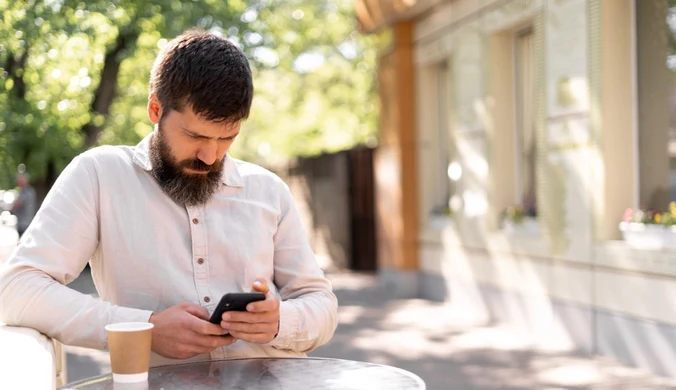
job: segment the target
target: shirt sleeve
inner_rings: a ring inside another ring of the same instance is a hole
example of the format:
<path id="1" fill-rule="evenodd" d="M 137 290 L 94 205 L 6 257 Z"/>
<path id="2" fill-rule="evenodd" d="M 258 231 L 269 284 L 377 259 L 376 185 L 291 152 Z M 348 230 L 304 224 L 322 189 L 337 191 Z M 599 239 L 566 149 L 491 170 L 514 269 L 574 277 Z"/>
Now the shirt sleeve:
<path id="1" fill-rule="evenodd" d="M 280 326 L 278 335 L 271 343 L 272 347 L 300 352 L 308 352 L 329 341 L 334 334 L 337 324 L 337 300 L 329 280 L 325 278 L 310 246 L 306 232 L 287 186 L 282 182 L 280 202 L 282 211 L 274 241 L 274 282 L 279 291 L 282 300 L 280 308 Z"/>
<path id="2" fill-rule="evenodd" d="M 71 289 L 66 285 L 78 277 L 97 248 L 99 241 L 99 189 L 91 158 L 85 154 L 75 158 L 61 174 L 47 196 L 32 223 L 31 227 L 0 270 L 0 321 L 6 324 L 33 328 L 65 344 L 102 349 L 106 347 L 105 325 L 116 322 L 138 321 L 147 322 L 152 312 L 148 311 L 117 306 Z"/>

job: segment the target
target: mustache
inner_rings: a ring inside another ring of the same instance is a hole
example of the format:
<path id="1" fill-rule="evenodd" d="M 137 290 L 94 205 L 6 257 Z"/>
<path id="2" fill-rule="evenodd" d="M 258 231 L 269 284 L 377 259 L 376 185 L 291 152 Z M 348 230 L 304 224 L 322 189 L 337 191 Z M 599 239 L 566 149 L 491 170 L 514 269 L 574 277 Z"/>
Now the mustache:
<path id="1" fill-rule="evenodd" d="M 192 159 L 186 160 L 181 161 L 178 165 L 183 168 L 186 168 L 197 171 L 210 171 L 208 172 L 219 171 L 222 167 L 223 161 L 219 160 L 215 162 L 212 165 L 208 165 L 202 161 L 198 159 Z"/>

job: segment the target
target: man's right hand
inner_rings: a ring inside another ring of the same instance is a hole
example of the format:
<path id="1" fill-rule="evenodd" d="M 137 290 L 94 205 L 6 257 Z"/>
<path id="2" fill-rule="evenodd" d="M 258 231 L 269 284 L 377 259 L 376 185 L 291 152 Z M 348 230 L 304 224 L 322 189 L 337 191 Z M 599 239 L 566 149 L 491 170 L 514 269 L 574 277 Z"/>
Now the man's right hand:
<path id="1" fill-rule="evenodd" d="M 224 331 L 221 326 L 208 322 L 209 314 L 205 307 L 190 303 L 182 303 L 166 309 L 158 313 L 153 313 L 150 317 L 149 322 L 155 324 L 152 333 L 152 351 L 166 358 L 179 359 L 187 359 L 200 354 L 208 353 L 218 347 L 231 345 L 236 339 L 229 335 L 223 335 Z"/>

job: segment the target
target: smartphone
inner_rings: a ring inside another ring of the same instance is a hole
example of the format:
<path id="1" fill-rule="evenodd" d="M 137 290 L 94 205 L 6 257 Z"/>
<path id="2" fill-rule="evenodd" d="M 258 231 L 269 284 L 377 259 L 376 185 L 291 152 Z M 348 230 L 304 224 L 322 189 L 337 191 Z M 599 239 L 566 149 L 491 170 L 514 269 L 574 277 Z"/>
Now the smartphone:
<path id="1" fill-rule="evenodd" d="M 266 296 L 263 292 L 245 292 L 241 293 L 227 293 L 223 295 L 209 321 L 214 324 L 221 324 L 223 313 L 229 311 L 246 311 L 246 307 L 249 303 L 258 301 L 265 300 Z"/>

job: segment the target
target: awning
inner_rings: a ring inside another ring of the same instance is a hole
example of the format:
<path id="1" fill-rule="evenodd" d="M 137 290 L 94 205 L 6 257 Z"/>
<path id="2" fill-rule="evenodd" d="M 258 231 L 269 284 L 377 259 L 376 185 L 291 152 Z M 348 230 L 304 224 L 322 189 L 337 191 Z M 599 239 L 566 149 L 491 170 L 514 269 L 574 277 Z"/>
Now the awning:
<path id="1" fill-rule="evenodd" d="M 414 18 L 430 9 L 434 6 L 443 2 L 447 2 L 452 0 L 355 0 L 355 7 L 359 24 L 359 30 L 363 33 L 373 33 L 392 25 L 392 24 L 402 20 L 408 20 Z"/>

